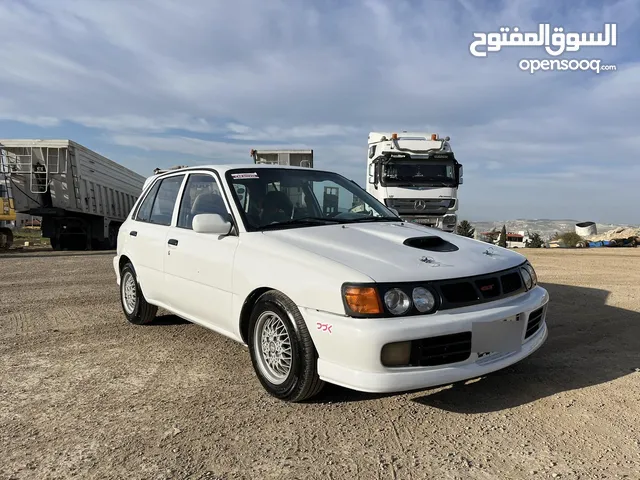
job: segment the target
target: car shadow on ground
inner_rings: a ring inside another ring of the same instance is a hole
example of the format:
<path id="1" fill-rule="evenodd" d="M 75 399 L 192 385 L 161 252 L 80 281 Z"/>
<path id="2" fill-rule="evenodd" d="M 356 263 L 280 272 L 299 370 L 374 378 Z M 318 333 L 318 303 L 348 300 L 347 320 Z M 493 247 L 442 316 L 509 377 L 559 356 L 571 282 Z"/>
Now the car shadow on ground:
<path id="1" fill-rule="evenodd" d="M 13 250 L 0 250 L 0 260 L 5 259 L 14 259 L 17 257 L 21 259 L 29 258 L 69 257 L 84 256 L 115 256 L 116 252 L 115 250 L 89 250 L 85 251 L 63 250 L 53 250 L 50 248 L 34 249 L 22 250 L 17 249 Z"/>
<path id="2" fill-rule="evenodd" d="M 175 315 L 168 313 L 163 312 L 159 312 L 152 322 L 144 325 L 147 326 L 157 327 L 158 326 L 164 326 L 181 325 L 192 324 L 189 321 Z"/>
<path id="3" fill-rule="evenodd" d="M 529 357 L 514 365 L 467 383 L 463 382 L 444 388 L 421 390 L 411 400 L 419 404 L 453 412 L 470 414 L 494 412 L 523 405 L 558 393 L 605 383 L 634 373 L 640 366 L 640 312 L 633 311 L 607 305 L 608 291 L 600 289 L 554 284 L 543 284 L 549 291 L 551 300 L 547 317 L 549 336 L 544 345 Z M 374 399 L 389 396 L 360 393 L 327 384 L 327 390 L 318 397 L 316 402 L 349 402 Z"/>

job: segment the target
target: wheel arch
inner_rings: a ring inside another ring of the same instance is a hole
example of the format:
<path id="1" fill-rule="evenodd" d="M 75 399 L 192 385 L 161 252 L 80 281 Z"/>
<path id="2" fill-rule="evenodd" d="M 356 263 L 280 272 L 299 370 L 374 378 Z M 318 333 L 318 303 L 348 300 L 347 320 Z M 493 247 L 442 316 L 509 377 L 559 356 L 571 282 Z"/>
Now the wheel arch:
<path id="1" fill-rule="evenodd" d="M 133 261 L 132 263 L 128 256 L 123 254 L 123 255 L 120 256 L 119 263 L 119 271 L 121 272 L 124 267 L 127 263 L 131 263 L 133 266 Z"/>
<path id="2" fill-rule="evenodd" d="M 253 290 L 246 298 L 241 309 L 239 319 L 239 327 L 242 340 L 245 344 L 248 343 L 249 333 L 249 325 L 252 312 L 259 298 L 264 294 L 271 291 L 279 291 L 271 287 L 260 287 Z"/>

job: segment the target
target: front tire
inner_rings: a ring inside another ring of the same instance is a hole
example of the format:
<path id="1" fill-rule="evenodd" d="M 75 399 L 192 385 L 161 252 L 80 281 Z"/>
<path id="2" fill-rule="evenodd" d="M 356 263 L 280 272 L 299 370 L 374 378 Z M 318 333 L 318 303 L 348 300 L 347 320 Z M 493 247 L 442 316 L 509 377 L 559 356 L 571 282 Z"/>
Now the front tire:
<path id="1" fill-rule="evenodd" d="M 289 298 L 279 292 L 271 291 L 261 296 L 255 306 L 250 319 L 248 344 L 253 367 L 260 382 L 269 394 L 279 399 L 291 402 L 298 402 L 306 400 L 318 394 L 324 386 L 317 373 L 317 353 L 303 318 L 296 306 Z"/>
<path id="2" fill-rule="evenodd" d="M 147 324 L 153 321 L 157 313 L 158 307 L 147 302 L 141 290 L 132 264 L 127 262 L 121 270 L 120 293 L 121 304 L 125 315 L 128 321 L 133 324 L 138 325 Z"/>

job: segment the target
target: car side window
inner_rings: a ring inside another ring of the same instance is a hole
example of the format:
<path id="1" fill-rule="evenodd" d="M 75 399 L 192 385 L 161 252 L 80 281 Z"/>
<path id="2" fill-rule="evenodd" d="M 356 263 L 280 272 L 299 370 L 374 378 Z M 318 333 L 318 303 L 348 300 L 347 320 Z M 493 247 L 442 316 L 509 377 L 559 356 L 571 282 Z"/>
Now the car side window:
<path id="1" fill-rule="evenodd" d="M 161 182 L 156 182 L 142 202 L 135 216 L 135 220 L 139 221 L 148 222 L 150 215 L 153 203 L 157 193 L 159 186 Z"/>
<path id="2" fill-rule="evenodd" d="M 374 211 L 371 207 L 367 207 L 358 197 L 348 190 L 332 181 L 324 181 L 320 182 L 314 182 L 313 188 L 314 194 L 322 211 L 323 216 L 332 217 L 338 214 L 347 212 L 373 216 L 379 216 L 380 214 Z"/>
<path id="3" fill-rule="evenodd" d="M 192 222 L 194 217 L 199 214 L 218 214 L 226 219 L 229 214 L 217 181 L 212 175 L 196 173 L 189 175 L 179 209 L 177 226 L 183 228 L 192 229 Z"/>
<path id="4" fill-rule="evenodd" d="M 167 226 L 170 226 L 175 203 L 184 177 L 184 175 L 178 175 L 163 179 L 160 185 L 154 202 L 152 208 L 149 220 L 150 223 Z"/>

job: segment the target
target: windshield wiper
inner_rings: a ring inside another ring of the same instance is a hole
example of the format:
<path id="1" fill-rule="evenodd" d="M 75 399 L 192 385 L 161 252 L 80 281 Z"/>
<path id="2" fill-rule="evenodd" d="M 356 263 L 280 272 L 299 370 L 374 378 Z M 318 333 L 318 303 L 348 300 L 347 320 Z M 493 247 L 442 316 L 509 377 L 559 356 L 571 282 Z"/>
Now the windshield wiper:
<path id="1" fill-rule="evenodd" d="M 449 183 L 433 181 L 428 181 L 425 186 L 434 187 L 451 187 L 453 186 Z"/>
<path id="2" fill-rule="evenodd" d="M 279 222 L 269 224 L 259 227 L 259 228 L 263 230 L 277 228 L 284 226 L 307 225 L 317 225 L 336 224 L 345 222 L 342 220 L 334 219 L 322 217 L 314 217 L 310 216 L 308 217 L 303 217 L 295 219 Z"/>

